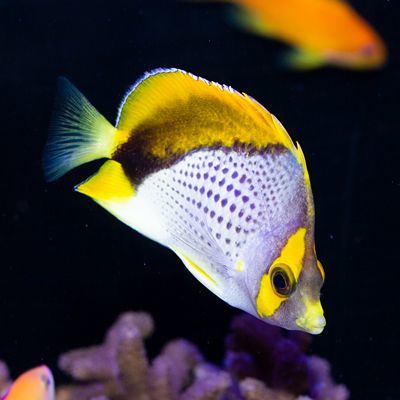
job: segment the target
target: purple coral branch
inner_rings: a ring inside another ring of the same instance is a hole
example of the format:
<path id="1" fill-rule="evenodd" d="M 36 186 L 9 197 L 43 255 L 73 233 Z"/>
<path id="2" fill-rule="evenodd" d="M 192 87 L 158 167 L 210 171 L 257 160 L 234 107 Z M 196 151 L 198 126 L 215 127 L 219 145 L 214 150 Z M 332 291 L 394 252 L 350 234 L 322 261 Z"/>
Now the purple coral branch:
<path id="1" fill-rule="evenodd" d="M 226 340 L 225 370 L 207 363 L 194 345 L 182 339 L 169 342 L 152 362 L 148 360 L 143 340 L 153 332 L 153 319 L 146 313 L 126 313 L 121 316 L 108 332 L 103 344 L 85 349 L 72 351 L 60 357 L 59 367 L 70 374 L 77 383 L 59 388 L 56 400 L 270 400 L 347 400 L 348 392 L 344 385 L 336 385 L 331 377 L 329 363 L 318 357 L 305 355 L 311 340 L 306 334 L 285 331 L 265 324 L 247 315 L 237 317 L 232 321 L 231 331 Z"/>
<path id="2" fill-rule="evenodd" d="M 11 383 L 10 380 L 9 371 L 7 366 L 4 362 L 0 360 L 0 398 L 1 398 L 3 394 L 7 391 Z"/>

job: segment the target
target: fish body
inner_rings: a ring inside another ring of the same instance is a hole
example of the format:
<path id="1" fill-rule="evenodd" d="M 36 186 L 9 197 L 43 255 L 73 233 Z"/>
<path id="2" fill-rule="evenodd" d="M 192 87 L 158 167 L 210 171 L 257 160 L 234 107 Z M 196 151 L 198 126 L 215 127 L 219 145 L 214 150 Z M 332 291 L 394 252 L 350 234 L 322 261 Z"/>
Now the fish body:
<path id="1" fill-rule="evenodd" d="M 19 376 L 7 392 L 0 400 L 54 400 L 55 396 L 54 381 L 51 371 L 45 366 L 41 366 L 30 370 Z"/>
<path id="2" fill-rule="evenodd" d="M 131 88 L 122 102 L 115 127 L 108 123 L 78 91 L 65 80 L 61 80 L 59 99 L 44 154 L 44 167 L 48 180 L 54 180 L 78 165 L 100 157 L 109 158 L 97 173 L 76 187 L 77 191 L 87 195 L 127 225 L 174 251 L 194 276 L 221 299 L 266 321 L 290 329 L 300 329 L 315 333 L 321 332 L 325 324 L 319 294 L 323 279 L 323 270 L 316 257 L 314 243 L 314 209 L 310 181 L 303 153 L 299 145 L 295 146 L 284 128 L 276 118 L 252 98 L 229 87 L 202 79 L 181 70 L 171 69 L 149 72 Z"/>
<path id="3" fill-rule="evenodd" d="M 262 35 L 279 39 L 296 49 L 288 55 L 287 61 L 294 67 L 301 68 L 312 68 L 327 64 L 356 69 L 379 68 L 386 62 L 386 50 L 383 41 L 375 31 L 347 2 L 340 0 L 231 0 L 230 2 L 239 7 L 234 19 L 241 25 L 252 31 Z"/>

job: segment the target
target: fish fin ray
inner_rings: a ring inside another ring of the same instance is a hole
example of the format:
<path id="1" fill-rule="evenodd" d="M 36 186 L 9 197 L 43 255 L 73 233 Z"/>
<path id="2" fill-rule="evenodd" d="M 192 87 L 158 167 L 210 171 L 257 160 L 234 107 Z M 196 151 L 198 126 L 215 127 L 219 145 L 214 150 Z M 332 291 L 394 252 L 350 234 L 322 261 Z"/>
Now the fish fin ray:
<path id="1" fill-rule="evenodd" d="M 51 181 L 55 180 L 79 165 L 101 158 L 110 158 L 112 150 L 113 141 L 116 130 L 91 104 L 82 93 L 65 78 L 59 78 L 58 83 L 58 89 L 55 101 L 55 106 L 49 129 L 49 137 L 44 149 L 43 160 L 43 167 L 47 181 Z"/>
<path id="2" fill-rule="evenodd" d="M 223 290 L 224 283 L 228 280 L 231 274 L 225 263 L 221 262 L 219 255 L 218 253 L 211 254 L 207 254 L 203 251 L 195 248 L 180 236 L 170 248 L 176 253 L 190 272 L 202 283 L 209 289 L 216 294 L 219 295 L 221 290 Z"/>
<path id="3" fill-rule="evenodd" d="M 218 245 L 212 237 L 210 236 L 208 240 L 212 243 L 212 247 L 208 250 L 203 246 L 197 243 L 195 234 L 190 235 L 191 241 L 185 239 L 185 235 L 183 231 L 181 232 L 177 231 L 175 232 L 170 232 L 171 235 L 176 246 L 180 248 L 185 249 L 187 253 L 196 254 L 200 258 L 206 258 L 212 260 L 213 264 L 217 266 L 220 271 L 226 273 L 228 268 L 227 265 L 227 261 Z"/>
<path id="4" fill-rule="evenodd" d="M 134 189 L 123 169 L 121 164 L 113 160 L 107 160 L 102 166 L 97 173 L 93 175 L 83 182 L 75 187 L 76 191 L 86 195 L 98 201 L 116 201 L 130 198 L 134 193 Z"/>
<path id="5" fill-rule="evenodd" d="M 197 263 L 193 261 L 193 259 L 187 256 L 179 249 L 171 248 L 177 255 L 181 260 L 189 271 L 203 284 L 208 288 L 214 292 L 219 285 L 220 279 L 214 271 L 209 271 L 209 268 L 205 268 Z"/>
<path id="6" fill-rule="evenodd" d="M 157 68 L 152 70 L 144 72 L 141 77 L 136 80 L 134 84 L 130 86 L 130 87 L 126 92 L 122 100 L 118 109 L 118 112 L 116 120 L 116 125 L 117 127 L 120 123 L 121 115 L 123 111 L 125 105 L 127 101 L 131 95 L 141 83 L 142 83 L 148 78 L 154 75 L 161 74 L 169 73 L 173 73 L 182 70 L 175 68 Z"/>

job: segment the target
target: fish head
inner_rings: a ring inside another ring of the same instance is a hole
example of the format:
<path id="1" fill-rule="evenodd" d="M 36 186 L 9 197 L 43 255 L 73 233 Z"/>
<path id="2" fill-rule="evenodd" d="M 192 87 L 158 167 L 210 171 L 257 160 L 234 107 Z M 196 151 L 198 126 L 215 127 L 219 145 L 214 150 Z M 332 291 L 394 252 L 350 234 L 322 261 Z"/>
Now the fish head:
<path id="1" fill-rule="evenodd" d="M 322 333 L 326 323 L 320 300 L 320 292 L 324 279 L 324 270 L 316 256 L 312 230 L 302 227 L 288 233 L 283 231 L 279 234 L 270 236 L 265 240 L 258 243 L 251 256 L 255 274 L 251 273 L 249 268 L 247 283 L 248 290 L 252 298 L 255 316 L 266 322 L 291 330 L 299 330 L 314 334 Z"/>
<path id="2" fill-rule="evenodd" d="M 41 389 L 40 389 L 43 394 L 43 399 L 46 400 L 53 400 L 55 397 L 55 388 L 54 379 L 51 371 L 47 366 L 43 365 L 44 366 L 38 367 L 37 372 L 40 382 Z"/>
<path id="3" fill-rule="evenodd" d="M 370 38 L 362 42 L 358 47 L 352 58 L 350 56 L 351 66 L 356 69 L 363 69 L 378 68 L 382 67 L 385 63 L 387 58 L 387 53 L 386 48 L 382 40 L 375 36 L 371 36 Z"/>
<path id="4" fill-rule="evenodd" d="M 42 365 L 26 372 L 19 376 L 10 389 L 10 390 L 5 398 L 7 400 L 55 400 L 55 388 L 53 376 L 48 366 Z"/>
<path id="5" fill-rule="evenodd" d="M 344 67 L 357 70 L 368 69 L 374 69 L 383 67 L 387 60 L 387 51 L 386 46 L 382 38 L 374 31 L 369 27 L 361 26 L 357 29 L 354 29 L 353 35 L 344 43 L 342 45 L 340 49 L 333 50 L 333 49 L 327 52 L 326 57 L 331 63 Z"/>
<path id="6" fill-rule="evenodd" d="M 381 67 L 385 64 L 387 57 L 387 51 L 385 46 L 383 42 L 379 38 L 375 38 L 368 41 L 360 46 L 358 53 L 359 58 L 358 61 L 360 67 L 373 68 L 377 68 Z"/>

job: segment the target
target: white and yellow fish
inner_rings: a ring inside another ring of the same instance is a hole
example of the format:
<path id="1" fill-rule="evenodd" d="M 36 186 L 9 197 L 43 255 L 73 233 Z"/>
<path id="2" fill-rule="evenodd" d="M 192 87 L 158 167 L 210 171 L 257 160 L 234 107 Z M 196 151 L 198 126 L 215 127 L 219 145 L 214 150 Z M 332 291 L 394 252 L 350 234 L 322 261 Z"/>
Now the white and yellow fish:
<path id="1" fill-rule="evenodd" d="M 1 400 L 55 400 L 55 392 L 53 376 L 49 368 L 44 365 L 30 370 L 20 375 L 3 397 L 0 396 Z"/>
<path id="2" fill-rule="evenodd" d="M 121 104 L 115 128 L 99 114 L 83 95 L 65 79 L 61 79 L 58 100 L 44 154 L 44 167 L 47 180 L 52 181 L 81 164 L 100 158 L 108 158 L 98 172 L 76 187 L 77 191 L 87 195 L 119 219 L 137 231 L 174 251 L 197 279 L 224 301 L 267 322 L 290 329 L 297 329 L 319 334 L 326 324 L 320 301 L 320 291 L 324 278 L 324 272 L 316 257 L 314 242 L 314 207 L 309 177 L 300 145 L 296 147 L 279 121 L 254 99 L 227 86 L 208 81 L 178 69 L 161 69 L 148 73 L 131 88 Z"/>

